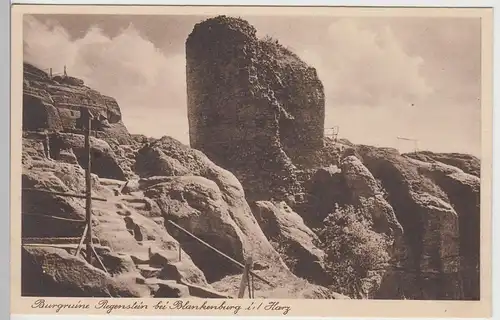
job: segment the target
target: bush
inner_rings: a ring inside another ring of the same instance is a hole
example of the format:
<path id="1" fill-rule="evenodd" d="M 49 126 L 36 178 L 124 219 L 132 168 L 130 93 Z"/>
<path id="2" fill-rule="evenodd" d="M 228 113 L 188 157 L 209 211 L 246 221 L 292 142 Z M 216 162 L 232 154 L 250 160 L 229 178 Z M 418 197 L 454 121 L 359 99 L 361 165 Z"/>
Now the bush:
<path id="1" fill-rule="evenodd" d="M 388 248 L 389 242 L 384 235 L 373 232 L 371 224 L 371 219 L 367 217 L 367 213 L 352 206 L 348 206 L 341 208 L 337 206 L 336 210 L 327 217 L 324 221 L 324 227 L 316 231 L 320 240 L 318 246 L 326 252 L 325 266 L 332 279 L 332 289 L 345 295 L 355 298 L 362 297 L 363 289 L 363 280 L 368 277 L 370 271 L 380 270 L 384 268 L 389 260 Z"/>
<path id="2" fill-rule="evenodd" d="M 293 272 L 295 272 L 298 261 L 298 260 L 290 254 L 294 252 L 293 251 L 290 247 L 289 243 L 286 238 L 281 235 L 269 240 L 269 241 L 272 246 L 280 256 L 287 267 Z"/>

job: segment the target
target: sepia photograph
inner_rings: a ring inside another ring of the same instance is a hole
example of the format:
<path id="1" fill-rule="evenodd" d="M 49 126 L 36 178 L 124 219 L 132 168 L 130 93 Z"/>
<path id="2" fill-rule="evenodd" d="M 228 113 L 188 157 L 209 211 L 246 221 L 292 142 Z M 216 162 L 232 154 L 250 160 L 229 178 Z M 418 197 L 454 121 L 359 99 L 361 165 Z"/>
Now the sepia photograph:
<path id="1" fill-rule="evenodd" d="M 160 13 L 112 13 L 72 12 L 24 13 L 18 36 L 22 38 L 22 67 L 22 104 L 12 106 L 21 110 L 17 142 L 19 146 L 19 212 L 11 212 L 12 220 L 19 220 L 19 268 L 21 297 L 37 297 L 38 308 L 52 298 L 95 298 L 258 299 L 276 299 L 265 308 L 285 310 L 279 299 L 337 300 L 441 300 L 478 301 L 491 298 L 482 296 L 483 254 L 489 255 L 489 238 L 482 234 L 481 221 L 492 213 L 483 210 L 482 181 L 490 173 L 481 168 L 490 146 L 485 146 L 484 100 L 483 21 L 479 15 L 397 15 L 333 14 L 311 15 L 296 8 L 291 15 L 270 8 L 265 15 L 255 11 Z"/>

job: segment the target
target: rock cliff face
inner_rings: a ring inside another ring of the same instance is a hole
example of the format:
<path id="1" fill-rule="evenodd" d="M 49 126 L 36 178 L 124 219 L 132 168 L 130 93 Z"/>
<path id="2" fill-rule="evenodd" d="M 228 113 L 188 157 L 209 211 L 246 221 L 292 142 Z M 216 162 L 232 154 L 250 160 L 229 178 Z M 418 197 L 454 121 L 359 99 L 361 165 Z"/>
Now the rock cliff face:
<path id="1" fill-rule="evenodd" d="M 297 183 L 291 158 L 295 155 L 320 149 L 323 145 L 324 101 L 323 87 L 314 68 L 308 66 L 297 56 L 274 40 L 268 39 L 261 40 L 256 37 L 256 30 L 244 20 L 221 16 L 196 24 L 186 42 L 187 68 L 188 112 L 191 146 L 202 151 L 216 163 L 230 170 L 241 180 L 248 199 L 267 200 L 270 192 L 278 199 L 284 199 Z"/>
<path id="2" fill-rule="evenodd" d="M 316 247 L 317 236 L 310 228 L 305 225 L 302 218 L 296 213 L 284 202 L 277 203 L 273 203 L 269 201 L 258 201 L 252 204 L 252 210 L 261 228 L 268 239 L 274 243 L 276 247 L 283 248 L 282 256 L 286 257 L 286 261 L 295 274 L 312 282 L 323 284 L 328 283 L 328 276 L 325 270 L 324 261 L 325 252 Z"/>
<path id="3" fill-rule="evenodd" d="M 398 289 L 405 297 L 413 299 L 478 299 L 479 295 L 479 191 L 480 181 L 478 177 L 470 175 L 455 167 L 433 161 L 432 163 L 417 161 L 388 150 L 362 146 L 357 149 L 365 165 L 376 178 L 380 179 L 382 185 L 387 192 L 387 202 L 391 205 L 398 220 L 404 230 L 404 251 L 406 251 L 406 259 L 400 263 L 401 268 L 396 272 L 389 272 L 383 281 L 389 281 L 389 285 L 382 283 L 379 295 L 392 298 L 395 282 L 402 286 Z M 457 194 L 459 198 L 466 198 L 470 201 L 457 201 Z M 456 187 L 450 188 L 451 183 Z M 399 279 L 390 279 L 395 276 Z"/>
<path id="4" fill-rule="evenodd" d="M 452 153 L 446 154 L 440 153 L 436 153 L 425 151 L 420 152 L 407 154 L 407 156 L 415 159 L 427 162 L 434 162 L 446 164 L 457 167 L 467 173 L 475 176 L 480 178 L 480 161 L 477 157 L 470 155 L 466 154 Z"/>
<path id="5" fill-rule="evenodd" d="M 80 116 L 80 106 L 89 107 L 95 116 L 92 126 L 99 137 L 113 137 L 125 143 L 128 139 L 129 134 L 122 121 L 120 109 L 115 99 L 104 95 L 84 85 L 82 80 L 68 76 L 63 77 L 57 76 L 51 78 L 48 74 L 28 63 L 24 63 L 23 98 L 23 130 L 30 131 L 38 131 L 44 129 L 51 131 L 73 131 L 78 129 L 79 125 L 77 120 Z"/>
<path id="6" fill-rule="evenodd" d="M 85 190 L 84 171 L 86 157 L 84 151 L 84 137 L 76 131 L 78 120 L 66 119 L 61 106 L 53 103 L 49 94 L 37 101 L 42 104 L 34 107 L 29 96 L 24 102 L 23 150 L 22 234 L 26 242 L 42 240 L 52 242 L 42 247 L 23 246 L 23 295 L 64 295 L 65 289 L 72 296 L 171 297 L 235 297 L 239 288 L 240 270 L 170 225 L 167 220 L 173 221 L 234 259 L 243 262 L 248 255 L 253 258 L 256 272 L 272 282 L 273 286 L 258 284 L 260 297 L 314 297 L 346 298 L 319 286 L 312 285 L 293 274 L 269 242 L 253 215 L 240 183 L 232 173 L 216 165 L 199 151 L 188 147 L 171 138 L 151 139 L 139 136 L 122 135 L 123 131 L 104 131 L 104 136 L 91 137 L 92 177 L 93 195 L 107 201 L 93 201 L 93 226 L 96 249 L 108 272 L 103 272 L 98 264 L 90 265 L 79 256 L 74 256 L 76 245 L 66 245 L 56 249 L 50 246 L 62 242 L 54 238 L 81 237 L 84 225 L 66 219 L 82 220 L 85 216 L 84 200 L 51 193 L 56 192 L 83 194 Z M 41 71 L 27 64 L 26 82 L 35 83 L 39 88 L 68 87 L 72 90 L 85 90 L 81 82 L 61 83 L 62 79 L 50 79 Z M 38 115 L 30 112 L 38 106 L 42 110 L 54 110 L 40 126 L 29 126 Z M 77 110 L 80 104 L 86 105 L 85 100 L 72 106 Z M 290 293 L 284 285 L 292 284 Z M 81 279 L 76 275 L 80 272 L 86 276 Z M 82 282 L 92 278 L 88 285 Z M 40 193 L 33 189 L 49 191 Z M 100 111 L 108 110 L 102 105 Z"/>

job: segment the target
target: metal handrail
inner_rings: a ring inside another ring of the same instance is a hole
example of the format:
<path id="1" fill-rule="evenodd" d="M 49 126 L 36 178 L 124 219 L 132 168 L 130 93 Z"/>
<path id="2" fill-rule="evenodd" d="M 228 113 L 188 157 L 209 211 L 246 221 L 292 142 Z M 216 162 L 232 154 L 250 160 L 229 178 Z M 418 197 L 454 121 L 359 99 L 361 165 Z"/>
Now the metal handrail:
<path id="1" fill-rule="evenodd" d="M 22 213 L 22 216 L 33 216 L 45 218 L 50 219 L 65 221 L 70 222 L 82 223 L 86 223 L 86 220 L 77 219 L 73 219 L 60 217 L 48 215 L 41 214 L 27 213 Z"/>
<path id="2" fill-rule="evenodd" d="M 213 251 L 217 253 L 231 262 L 242 269 L 245 270 L 245 265 L 239 262 L 220 251 L 204 241 L 197 237 L 193 234 L 177 224 L 170 220 L 167 220 L 167 222 L 174 226 L 202 244 Z M 252 271 L 248 272 L 253 275 L 256 278 L 260 280 L 268 285 L 272 287 L 274 287 L 274 285 L 270 282 Z"/>
<path id="3" fill-rule="evenodd" d="M 37 192 L 54 194 L 55 195 L 70 197 L 86 199 L 86 196 L 84 195 L 73 194 L 73 193 L 58 192 L 47 190 L 31 188 L 23 188 L 22 191 Z M 98 197 L 92 197 L 92 200 L 103 201 L 107 201 L 107 199 Z"/>

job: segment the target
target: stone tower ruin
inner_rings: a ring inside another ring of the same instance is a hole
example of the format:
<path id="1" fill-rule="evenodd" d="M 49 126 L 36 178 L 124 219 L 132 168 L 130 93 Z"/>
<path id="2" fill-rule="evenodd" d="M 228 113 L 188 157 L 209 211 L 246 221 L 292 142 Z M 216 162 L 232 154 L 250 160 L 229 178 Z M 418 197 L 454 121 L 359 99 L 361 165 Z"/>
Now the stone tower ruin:
<path id="1" fill-rule="evenodd" d="M 293 159 L 321 149 L 323 145 L 324 123 L 324 91 L 315 69 L 307 65 L 296 55 L 273 39 L 257 39 L 256 29 L 245 20 L 223 16 L 219 16 L 204 21 L 196 25 L 186 41 L 188 113 L 191 146 L 202 151 L 212 160 L 223 167 L 230 170 L 240 179 L 249 197 L 256 199 L 273 194 L 278 197 L 286 190 L 291 191 L 295 185 Z"/>

